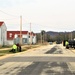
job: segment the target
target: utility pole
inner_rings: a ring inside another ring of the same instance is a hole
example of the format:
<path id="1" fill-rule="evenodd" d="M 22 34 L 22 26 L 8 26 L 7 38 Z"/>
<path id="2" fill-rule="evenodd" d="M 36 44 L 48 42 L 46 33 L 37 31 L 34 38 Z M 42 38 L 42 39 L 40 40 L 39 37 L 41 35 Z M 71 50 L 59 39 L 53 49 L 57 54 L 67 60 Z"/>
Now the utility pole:
<path id="1" fill-rule="evenodd" d="M 22 46 L 22 16 L 20 16 L 20 43 Z"/>
<path id="2" fill-rule="evenodd" d="M 65 41 L 66 39 L 66 30 L 65 32 Z"/>
<path id="3" fill-rule="evenodd" d="M 72 31 L 71 33 L 71 41 L 72 39 Z"/>
<path id="4" fill-rule="evenodd" d="M 69 40 L 71 40 L 70 37 L 70 31 L 69 34 Z"/>
<path id="5" fill-rule="evenodd" d="M 43 35 L 42 30 L 40 34 L 41 38 L 41 45 L 43 42 Z"/>
<path id="6" fill-rule="evenodd" d="M 31 35 L 32 35 L 31 30 L 31 22 L 30 25 L 30 46 L 32 42 Z"/>
<path id="7" fill-rule="evenodd" d="M 41 38 L 41 45 L 42 43 L 42 33 L 40 34 Z"/>

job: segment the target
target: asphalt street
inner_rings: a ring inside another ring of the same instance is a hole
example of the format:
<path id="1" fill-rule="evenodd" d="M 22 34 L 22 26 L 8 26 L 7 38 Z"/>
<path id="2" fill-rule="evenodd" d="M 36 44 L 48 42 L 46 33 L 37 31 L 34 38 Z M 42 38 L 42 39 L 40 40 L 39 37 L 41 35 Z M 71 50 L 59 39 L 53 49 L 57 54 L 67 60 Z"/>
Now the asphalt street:
<path id="1" fill-rule="evenodd" d="M 0 64 L 0 75 L 75 75 L 75 71 L 73 67 L 72 69 L 72 66 L 68 63 L 70 62 L 65 63 L 67 62 L 58 62 L 60 61 L 56 62 L 24 62 L 20 61 L 22 62 L 9 62 L 5 63 L 7 62 L 1 63 Z M 62 50 L 61 46 L 57 45 L 53 45 L 51 48 L 51 46 L 47 46 L 43 49 L 39 49 L 37 51 L 37 49 L 32 51 L 28 51 L 28 52 L 22 54 L 44 54 L 42 53 L 49 54 L 57 54 L 70 53 L 70 51 L 66 50 L 64 52 L 64 49 Z"/>

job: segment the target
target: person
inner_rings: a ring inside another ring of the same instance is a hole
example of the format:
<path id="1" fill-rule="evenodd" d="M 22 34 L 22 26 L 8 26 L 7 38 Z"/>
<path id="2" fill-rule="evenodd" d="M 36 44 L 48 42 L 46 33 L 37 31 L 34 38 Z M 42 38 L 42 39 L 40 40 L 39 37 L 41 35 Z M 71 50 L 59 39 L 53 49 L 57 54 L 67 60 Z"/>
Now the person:
<path id="1" fill-rule="evenodd" d="M 65 43 L 66 48 L 69 48 L 69 45 L 68 47 L 69 43 L 67 40 Z"/>
<path id="2" fill-rule="evenodd" d="M 14 53 L 17 52 L 17 47 L 15 43 L 12 47 L 12 50 Z"/>
<path id="3" fill-rule="evenodd" d="M 19 43 L 17 45 L 16 43 L 17 49 L 20 53 L 22 50 L 21 51 L 21 46 Z"/>

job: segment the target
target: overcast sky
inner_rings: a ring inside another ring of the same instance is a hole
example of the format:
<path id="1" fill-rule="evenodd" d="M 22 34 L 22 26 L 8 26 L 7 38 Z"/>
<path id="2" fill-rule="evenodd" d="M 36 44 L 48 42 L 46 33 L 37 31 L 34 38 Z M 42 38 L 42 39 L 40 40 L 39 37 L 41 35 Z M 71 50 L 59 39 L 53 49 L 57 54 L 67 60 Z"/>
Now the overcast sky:
<path id="1" fill-rule="evenodd" d="M 20 15 L 22 15 L 22 24 L 23 24 L 22 26 L 23 30 L 28 30 L 29 32 L 30 28 L 30 21 L 31 23 L 31 30 L 35 32 L 38 32 L 42 30 L 49 31 L 71 31 L 75 30 L 75 0 L 0 0 L 0 21 L 4 21 L 6 25 L 8 30 L 19 30 L 20 28 Z"/>

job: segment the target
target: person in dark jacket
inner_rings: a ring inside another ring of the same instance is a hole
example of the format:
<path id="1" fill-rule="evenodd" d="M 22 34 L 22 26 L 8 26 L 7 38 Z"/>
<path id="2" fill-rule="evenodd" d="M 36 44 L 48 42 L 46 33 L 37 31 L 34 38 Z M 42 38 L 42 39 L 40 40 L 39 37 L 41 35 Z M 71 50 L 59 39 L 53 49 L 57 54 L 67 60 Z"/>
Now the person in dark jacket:
<path id="1" fill-rule="evenodd" d="M 15 45 L 17 45 L 17 49 L 19 53 L 20 52 L 23 51 L 21 49 L 21 45 L 19 43 Z"/>

